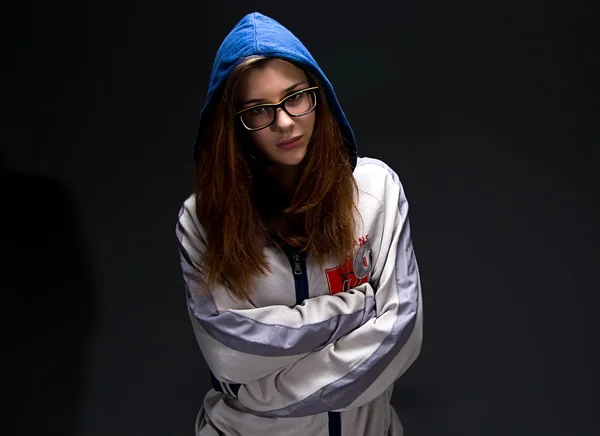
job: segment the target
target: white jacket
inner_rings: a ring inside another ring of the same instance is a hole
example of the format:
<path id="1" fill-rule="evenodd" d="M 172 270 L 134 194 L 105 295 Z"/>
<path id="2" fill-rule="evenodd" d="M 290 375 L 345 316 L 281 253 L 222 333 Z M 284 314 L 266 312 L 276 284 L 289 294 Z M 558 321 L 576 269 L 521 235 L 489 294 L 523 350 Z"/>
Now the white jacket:
<path id="1" fill-rule="evenodd" d="M 359 188 L 358 209 L 362 218 L 357 220 L 355 257 L 342 263 L 333 259 L 322 269 L 310 255 L 305 258 L 270 247 L 264 248 L 274 274 L 255 279 L 251 301 L 238 304 L 223 287 L 200 297 L 191 290 L 203 288 L 193 272 L 206 248 L 206 235 L 195 215 L 195 197 L 190 195 L 181 208 L 176 231 L 180 246 L 183 275 L 187 286 L 188 310 L 198 344 L 212 373 L 213 387 L 205 396 L 204 405 L 198 415 L 196 435 L 293 436 L 328 436 L 403 435 L 402 427 L 394 410 L 389 404 L 394 382 L 408 369 L 420 352 L 422 340 L 422 302 L 419 273 L 411 241 L 406 196 L 396 173 L 381 160 L 359 157 L 353 173 Z"/>

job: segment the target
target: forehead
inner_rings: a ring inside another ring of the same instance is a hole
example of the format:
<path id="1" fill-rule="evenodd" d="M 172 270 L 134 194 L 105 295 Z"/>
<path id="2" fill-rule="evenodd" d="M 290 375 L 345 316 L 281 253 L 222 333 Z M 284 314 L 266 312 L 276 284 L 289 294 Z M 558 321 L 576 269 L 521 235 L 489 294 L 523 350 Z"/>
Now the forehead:
<path id="1" fill-rule="evenodd" d="M 252 68 L 241 75 L 239 83 L 239 95 L 242 100 L 261 99 L 276 101 L 282 98 L 284 90 L 295 84 L 302 82 L 307 82 L 306 77 L 302 70 L 290 63 L 277 59 L 273 59 L 260 66 Z"/>

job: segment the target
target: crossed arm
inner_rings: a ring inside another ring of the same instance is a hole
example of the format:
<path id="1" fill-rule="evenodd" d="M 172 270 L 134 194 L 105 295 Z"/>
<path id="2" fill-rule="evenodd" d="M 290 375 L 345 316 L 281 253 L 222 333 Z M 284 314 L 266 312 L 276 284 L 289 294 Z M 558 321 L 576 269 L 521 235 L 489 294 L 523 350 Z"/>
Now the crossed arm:
<path id="1" fill-rule="evenodd" d="M 190 211 L 185 206 L 181 209 L 177 232 L 180 243 L 182 268 L 188 291 L 188 310 L 199 345 L 212 372 L 226 392 L 236 397 L 241 405 L 252 413 L 263 416 L 302 416 L 331 411 L 342 411 L 362 406 L 380 395 L 403 374 L 419 354 L 422 340 L 422 306 L 419 274 L 410 237 L 410 230 L 407 216 L 408 205 L 400 184 L 397 180 L 385 189 L 398 189 L 385 197 L 397 199 L 397 207 L 382 207 L 379 226 L 380 236 L 372 283 L 366 283 L 346 292 L 309 298 L 300 305 L 290 307 L 281 305 L 254 307 L 249 303 L 237 304 L 231 308 L 218 310 L 210 294 L 197 295 L 190 290 L 202 288 L 203 284 L 194 273 L 195 264 L 192 259 L 200 259 L 205 248 L 197 223 Z"/>

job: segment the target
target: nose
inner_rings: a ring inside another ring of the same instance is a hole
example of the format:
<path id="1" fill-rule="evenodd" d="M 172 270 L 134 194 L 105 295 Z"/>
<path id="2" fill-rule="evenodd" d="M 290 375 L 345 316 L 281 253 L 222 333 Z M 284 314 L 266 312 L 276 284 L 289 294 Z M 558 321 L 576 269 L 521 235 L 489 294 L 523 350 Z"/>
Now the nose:
<path id="1" fill-rule="evenodd" d="M 291 126 L 294 122 L 294 121 L 281 107 L 279 108 L 278 108 L 275 114 L 275 120 L 274 125 L 275 125 L 280 129 L 285 129 Z"/>

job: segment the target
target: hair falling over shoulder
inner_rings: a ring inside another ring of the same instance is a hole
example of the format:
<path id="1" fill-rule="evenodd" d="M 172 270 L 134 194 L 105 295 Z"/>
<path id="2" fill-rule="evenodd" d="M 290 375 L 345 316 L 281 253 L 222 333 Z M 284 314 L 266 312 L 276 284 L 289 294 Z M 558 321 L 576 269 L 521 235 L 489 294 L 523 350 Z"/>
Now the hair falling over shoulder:
<path id="1" fill-rule="evenodd" d="M 271 242 L 307 251 L 322 265 L 327 257 L 343 260 L 354 253 L 354 233 L 357 216 L 358 190 L 341 131 L 329 107 L 324 93 L 320 88 L 315 127 L 309 150 L 303 163 L 304 170 L 292 200 L 276 214 L 266 213 L 261 206 L 261 186 L 257 182 L 260 178 L 234 121 L 236 94 L 236 82 L 241 73 L 264 62 L 265 58 L 255 57 L 240 64 L 227 80 L 222 95 L 214 110 L 196 160 L 195 175 L 196 214 L 207 235 L 207 249 L 201 263 L 202 279 L 209 291 L 221 283 L 239 300 L 247 300 L 252 294 L 252 282 L 257 276 L 272 273 L 264 252 L 265 246 Z M 320 85 L 314 75 L 306 73 L 313 85 Z"/>

